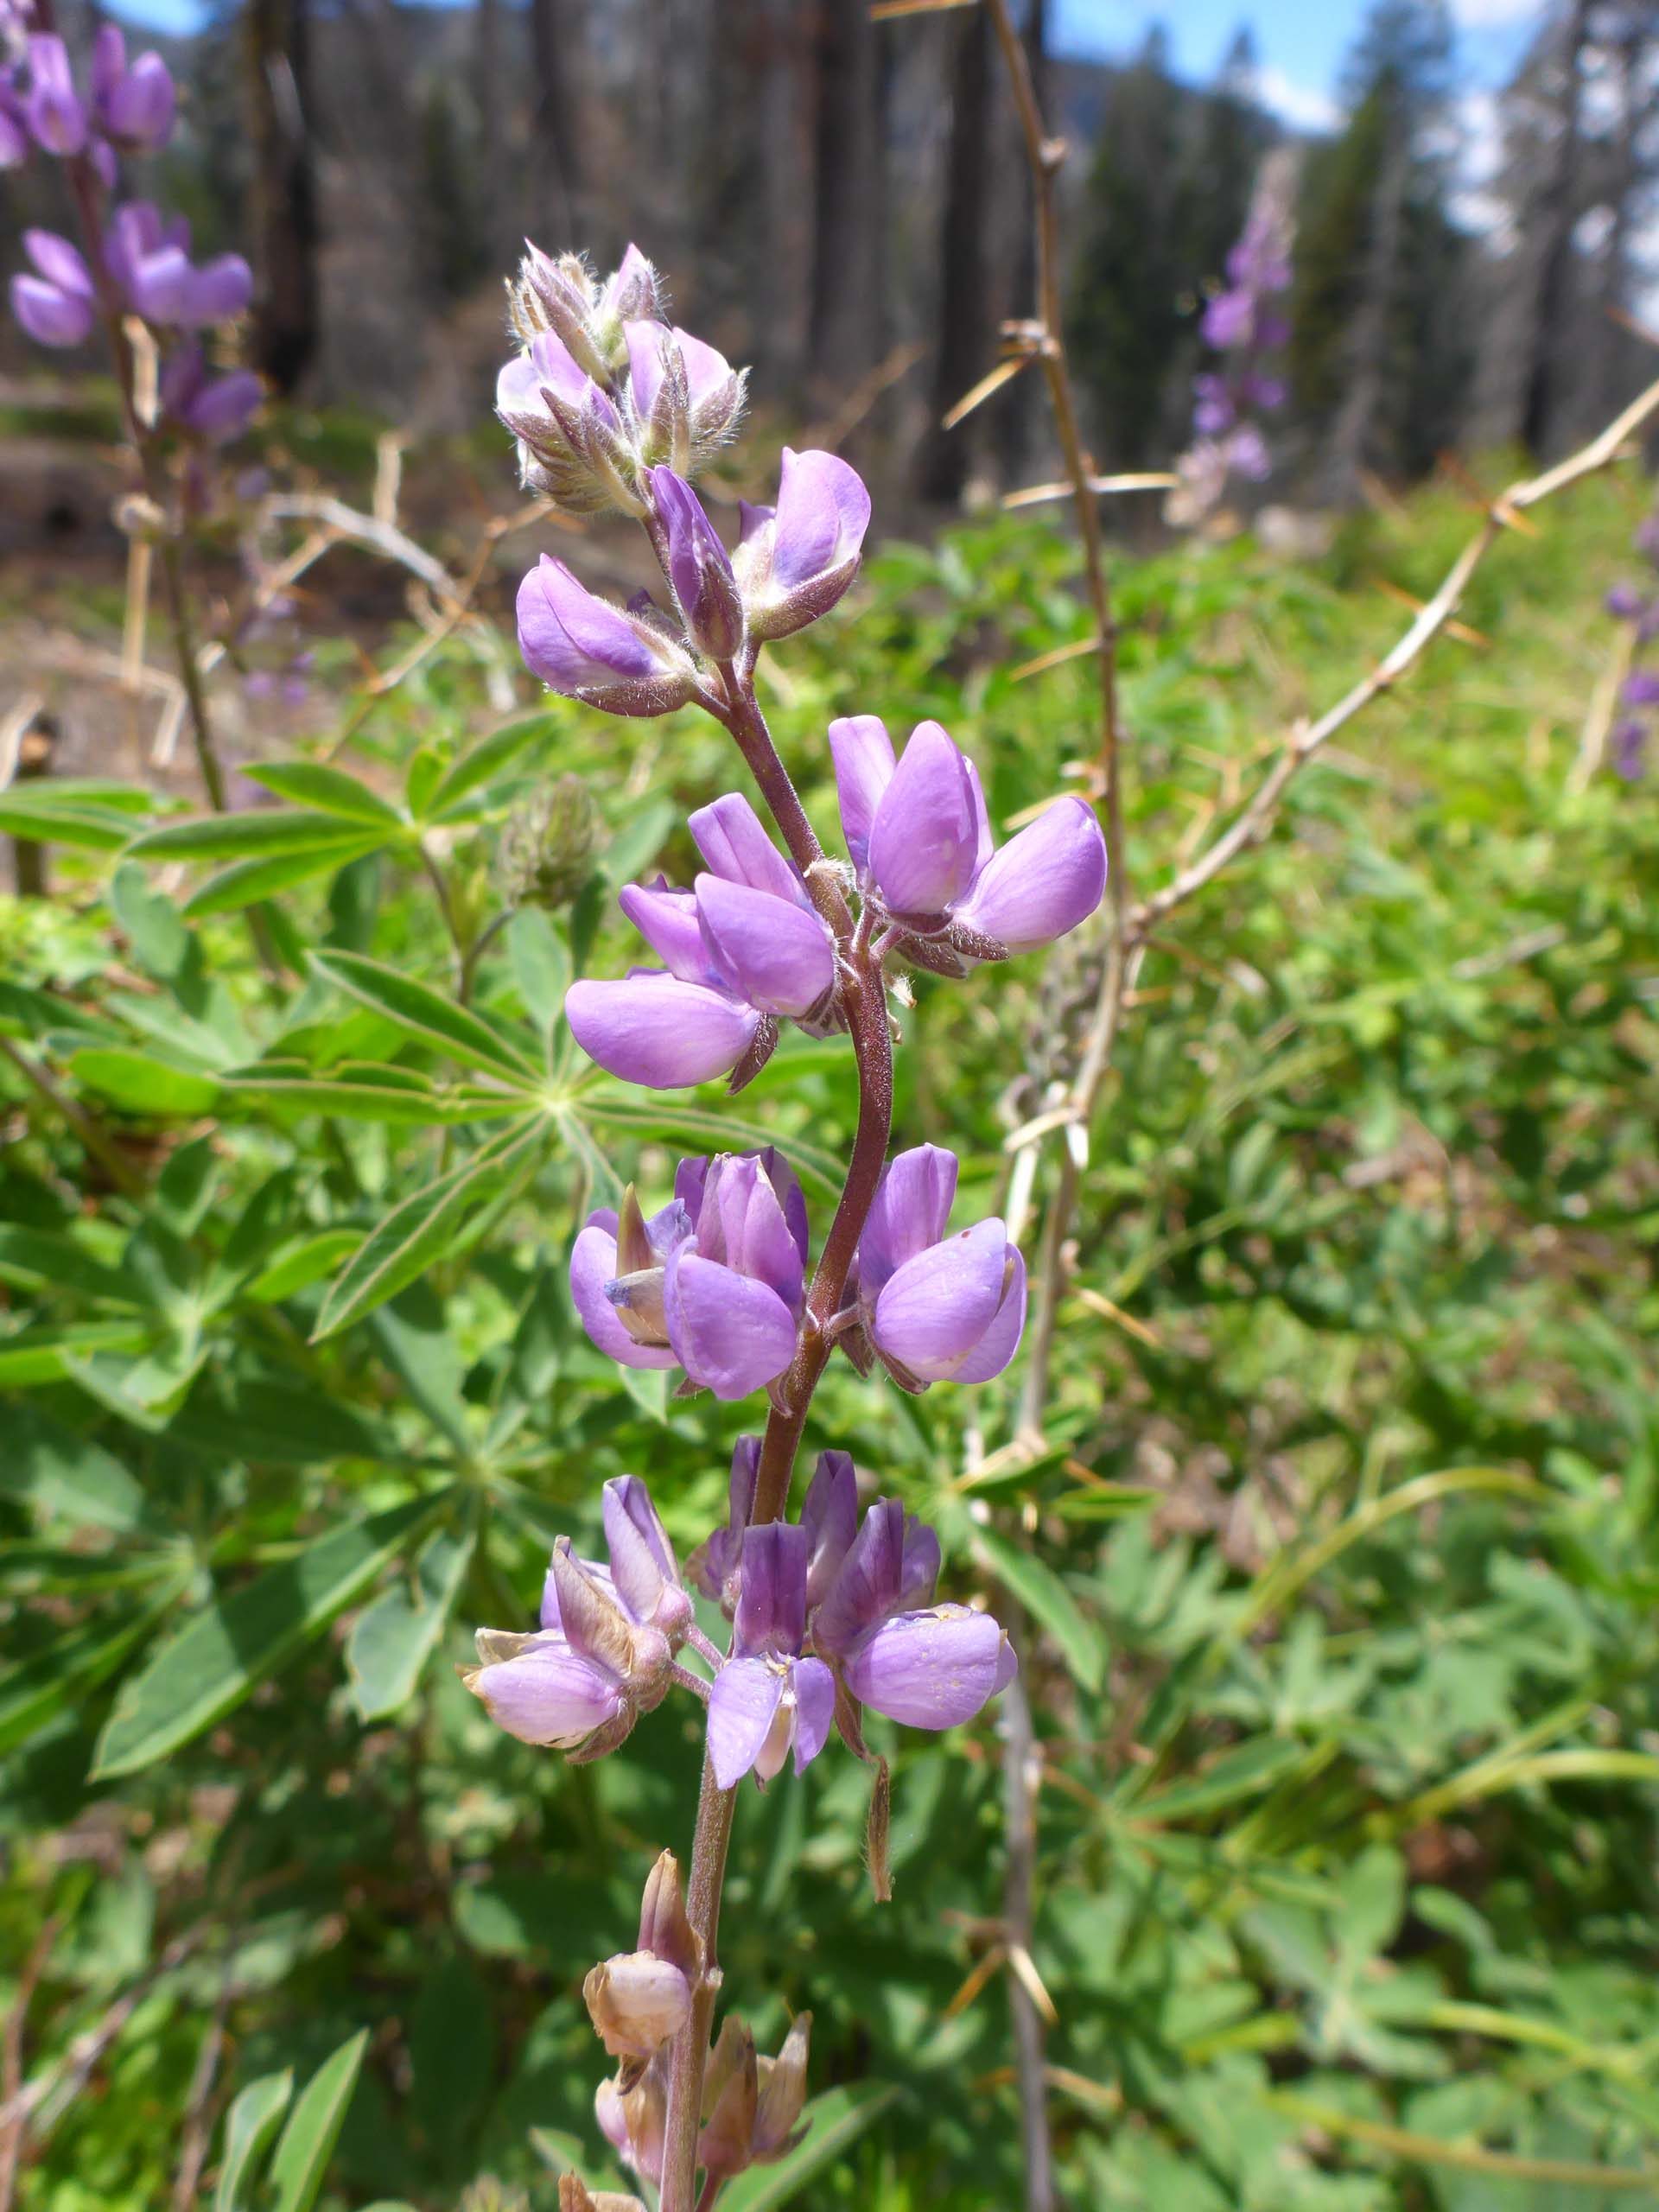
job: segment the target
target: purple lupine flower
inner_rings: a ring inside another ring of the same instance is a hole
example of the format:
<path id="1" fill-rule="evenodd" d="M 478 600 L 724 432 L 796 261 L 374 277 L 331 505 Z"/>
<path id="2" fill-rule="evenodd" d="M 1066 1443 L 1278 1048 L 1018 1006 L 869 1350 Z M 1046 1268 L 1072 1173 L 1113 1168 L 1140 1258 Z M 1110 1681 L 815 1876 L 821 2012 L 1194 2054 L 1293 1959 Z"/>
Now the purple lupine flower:
<path id="1" fill-rule="evenodd" d="M 715 1678 L 709 1703 L 709 1751 L 720 1788 L 731 1789 L 751 1770 L 764 1782 L 774 1777 L 792 1751 L 798 1775 L 818 1754 L 827 1739 L 834 1713 L 835 1687 L 830 1669 L 821 1660 L 801 1656 L 805 1630 L 809 1536 L 800 1525 L 773 1522 L 748 1529 L 743 1537 L 733 1651 Z"/>
<path id="2" fill-rule="evenodd" d="M 106 22 L 99 28 L 93 42 L 90 71 L 93 118 L 98 128 L 117 146 L 131 152 L 151 151 L 163 144 L 172 131 L 177 95 L 172 76 L 157 53 L 148 49 L 128 67 L 124 36 L 117 26 Z"/>
<path id="3" fill-rule="evenodd" d="M 747 372 L 734 370 L 722 354 L 688 332 L 652 319 L 634 318 L 622 326 L 629 371 L 628 399 L 641 465 L 666 464 L 681 476 L 690 476 L 734 434 L 742 411 Z"/>
<path id="4" fill-rule="evenodd" d="M 1621 582 L 1610 588 L 1603 602 L 1608 614 L 1617 620 L 1637 621 L 1643 613 L 1646 602 L 1640 592 L 1629 582 Z"/>
<path id="5" fill-rule="evenodd" d="M 29 126 L 37 143 L 48 153 L 66 156 L 79 153 L 86 143 L 88 128 L 86 107 L 76 92 L 67 50 L 62 38 L 54 34 L 35 33 L 28 39 L 29 86 L 24 107 Z"/>
<path id="6" fill-rule="evenodd" d="M 620 1212 L 604 1209 L 591 1215 L 573 1247 L 569 1272 L 572 1296 L 587 1332 L 598 1349 L 622 1364 L 637 1368 L 683 1367 L 691 1386 L 710 1389 L 721 1400 L 734 1400 L 775 1381 L 792 1362 L 803 1303 L 808 1242 L 805 1203 L 792 1172 L 772 1147 L 762 1153 L 681 1160 L 673 1203 L 646 1221 L 630 1188 Z"/>
<path id="7" fill-rule="evenodd" d="M 10 296 L 14 316 L 28 335 L 38 343 L 53 347 L 70 347 L 82 343 L 91 333 L 95 318 L 96 301 L 92 278 L 80 254 L 68 240 L 54 233 L 32 228 L 23 233 L 23 245 L 38 274 L 18 274 L 10 280 Z"/>
<path id="8" fill-rule="evenodd" d="M 153 324 L 194 329 L 232 319 L 245 311 L 252 297 L 251 267 L 240 256 L 226 253 L 198 265 L 191 261 L 189 225 L 181 218 L 164 219 L 151 202 L 130 202 L 115 210 L 105 245 L 105 264 L 135 312 Z"/>
<path id="9" fill-rule="evenodd" d="M 1093 810 L 1075 796 L 1058 799 L 1001 849 L 995 849 L 978 772 L 939 724 L 918 724 L 898 762 L 884 725 L 874 715 L 833 721 L 829 732 L 848 850 L 867 895 L 873 889 L 898 925 L 898 949 L 927 965 L 960 975 L 973 959 L 1015 954 L 1050 943 L 1078 925 L 1098 906 L 1105 884 L 1107 851 Z"/>
<path id="10" fill-rule="evenodd" d="M 734 563 L 751 632 L 763 641 L 781 638 L 808 626 L 836 605 L 855 577 L 872 509 L 868 492 L 856 472 L 834 454 L 817 451 L 798 452 L 784 448 L 777 504 L 774 509 L 742 505 L 743 529 Z"/>
<path id="11" fill-rule="evenodd" d="M 689 1923 L 677 1864 L 671 1852 L 660 1853 L 644 1888 L 637 1949 L 601 1961 L 584 1980 L 583 1996 L 594 2027 L 612 2056 L 647 2060 L 682 2027 L 690 2013 L 693 1986 L 702 1970 L 704 1947 Z"/>
<path id="12" fill-rule="evenodd" d="M 649 471 L 655 507 L 666 539 L 665 568 L 688 632 L 697 650 L 718 662 L 731 662 L 741 650 L 744 637 L 744 613 L 731 560 L 697 496 L 684 479 L 665 466 Z"/>
<path id="13" fill-rule="evenodd" d="M 1629 676 L 1623 685 L 1621 696 L 1625 705 L 1634 707 L 1646 707 L 1659 704 L 1659 671 L 1637 670 Z"/>
<path id="14" fill-rule="evenodd" d="M 631 482 L 632 461 L 622 435 L 621 418 L 609 394 L 582 367 L 555 331 L 537 332 L 528 348 L 501 369 L 497 381 L 496 414 L 518 442 L 521 480 L 527 488 L 541 493 L 570 513 L 598 512 L 614 507 L 639 515 L 645 509 Z"/>
<path id="15" fill-rule="evenodd" d="M 1232 432 L 1226 448 L 1229 465 L 1234 473 L 1251 481 L 1264 481 L 1271 473 L 1271 456 L 1266 440 L 1259 428 L 1254 423 L 1243 423 Z"/>
<path id="16" fill-rule="evenodd" d="M 971 1717 L 1013 1677 L 1017 1662 L 1005 1633 L 991 1616 L 963 1605 L 933 1601 L 941 1556 L 935 1533 L 889 1497 L 872 1504 L 812 1621 L 810 1647 L 828 1659 L 856 1700 L 906 1726 L 938 1730 L 958 1725 Z"/>
<path id="17" fill-rule="evenodd" d="M 720 1604 L 728 1617 L 734 1611 L 739 1586 L 739 1571 L 743 1535 L 752 1517 L 760 1467 L 761 1438 L 748 1434 L 739 1438 L 734 1450 L 728 1487 L 728 1516 L 726 1527 L 712 1531 L 687 1560 L 687 1575 L 708 1598 Z"/>
<path id="18" fill-rule="evenodd" d="M 1645 772 L 1649 734 L 1648 726 L 1638 719 L 1628 716 L 1616 724 L 1611 734 L 1612 764 L 1617 775 L 1627 783 L 1640 780 Z"/>
<path id="19" fill-rule="evenodd" d="M 642 1481 L 626 1476 L 605 1484 L 601 1496 L 610 1567 L 578 1558 L 566 1536 L 556 1539 L 543 1589 L 538 1631 L 526 1635 L 478 1630 L 479 1666 L 461 1676 L 499 1724 L 524 1741 L 567 1749 L 583 1760 L 601 1755 L 623 1740 L 639 1713 L 652 1709 L 667 1692 L 671 1657 L 693 1616 L 669 1541 Z"/>
<path id="20" fill-rule="evenodd" d="M 1199 326 L 1205 343 L 1217 351 L 1230 351 L 1249 342 L 1253 331 L 1255 302 L 1252 293 L 1243 289 L 1224 290 L 1211 296 L 1206 303 Z"/>
<path id="21" fill-rule="evenodd" d="M 610 1074 L 653 1088 L 675 1088 L 734 1071 L 736 1087 L 759 1070 L 776 1042 L 779 1016 L 810 1023 L 824 1011 L 836 981 L 834 945 L 796 870 L 777 850 L 747 798 L 728 794 L 690 817 L 690 827 L 707 866 L 690 892 L 673 890 L 664 881 L 624 888 L 619 904 L 666 964 L 663 969 L 635 969 L 620 981 L 579 981 L 566 992 L 565 1015 L 581 1047 Z"/>
<path id="22" fill-rule="evenodd" d="M 216 445 L 228 442 L 242 434 L 264 400 L 264 384 L 252 371 L 235 371 L 218 378 L 207 375 L 200 344 L 191 340 L 176 348 L 163 365 L 158 382 L 162 411 L 183 431 Z"/>
<path id="23" fill-rule="evenodd" d="M 1212 372 L 1194 377 L 1193 383 L 1195 403 L 1193 415 L 1194 428 L 1202 435 L 1216 435 L 1228 429 L 1235 420 L 1236 407 L 1224 378 Z"/>
<path id="24" fill-rule="evenodd" d="M 945 1232 L 958 1174 L 956 1156 L 942 1147 L 925 1144 L 897 1155 L 884 1172 L 872 1203 L 856 1255 L 855 1290 L 858 1333 L 842 1338 L 857 1363 L 866 1345 L 901 1386 L 917 1391 L 937 1381 L 982 1382 L 1001 1372 L 1013 1359 L 1023 1329 L 1027 1287 L 1024 1262 L 1001 1219 L 992 1217 L 950 1236 Z"/>
<path id="25" fill-rule="evenodd" d="M 550 690 L 615 715 L 653 716 L 669 713 L 687 702 L 696 690 L 696 670 L 681 647 L 639 614 L 621 610 L 588 592 L 565 564 L 544 554 L 520 584 L 516 606 L 518 643 L 525 665 Z"/>

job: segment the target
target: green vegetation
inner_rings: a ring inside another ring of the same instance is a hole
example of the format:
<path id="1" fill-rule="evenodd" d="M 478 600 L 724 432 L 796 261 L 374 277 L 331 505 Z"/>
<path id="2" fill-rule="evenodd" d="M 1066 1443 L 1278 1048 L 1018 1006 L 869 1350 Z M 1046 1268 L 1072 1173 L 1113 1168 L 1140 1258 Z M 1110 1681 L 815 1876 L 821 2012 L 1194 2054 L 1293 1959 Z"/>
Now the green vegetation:
<path id="1" fill-rule="evenodd" d="M 942 1529 L 951 1595 L 1007 1586 L 1034 1622 L 1025 1674 L 1046 1755 L 1033 1961 L 1058 2016 L 1048 2047 L 1063 2200 L 1134 2212 L 1587 2212 L 1659 2200 L 1659 1997 L 1652 1971 L 1659 1765 L 1659 1392 L 1656 1392 L 1659 945 L 1653 785 L 1568 785 L 1587 703 L 1614 640 L 1599 607 L 1645 497 L 1633 476 L 1570 493 L 1480 570 L 1453 639 L 1303 774 L 1279 831 L 1171 921 L 1144 964 L 1091 1146 L 1044 1458 L 1001 1461 L 1019 1381 L 912 1400 L 831 1374 L 807 1444 L 840 1443 Z M 820 1163 L 851 1134 L 848 1055 L 792 1035 L 740 1103 L 626 1092 L 586 1068 L 558 1019 L 567 977 L 632 959 L 613 887 L 692 864 L 683 810 L 740 773 L 709 723 L 616 724 L 550 702 L 492 729 L 473 659 L 438 653 L 372 711 L 347 753 L 262 772 L 278 805 L 196 824 L 122 785 L 39 784 L 0 794 L 0 830 L 48 842 L 54 897 L 0 904 L 1 1534 L 1 1951 L 11 1993 L 32 1956 L 22 2078 L 42 2083 L 18 2199 L 31 2212 L 149 2212 L 199 2138 L 222 2207 L 454 2206 L 485 2175 L 545 2206 L 561 2141 L 605 2172 L 589 2100 L 605 2067 L 578 1995 L 586 1966 L 632 1937 L 644 1850 L 688 1829 L 700 1747 L 679 1710 L 651 1715 L 619 1756 L 580 1770 L 499 1735 L 453 1678 L 473 1623 L 527 1620 L 550 1543 L 616 1471 L 641 1471 L 683 1546 L 719 1517 L 741 1414 L 603 1363 L 574 1324 L 562 1275 L 572 1226 L 620 1179 L 662 1188 L 676 1151 L 775 1135 L 828 1218 Z M 867 1783 L 838 1756 L 741 1803 L 722 1948 L 761 2043 L 810 2005 L 820 2128 L 797 2164 L 747 2176 L 721 2204 L 963 2212 L 1018 2202 L 1018 2129 L 996 1931 L 1005 1856 L 995 1714 L 949 1738 L 897 1739 L 891 1907 L 874 1904 L 860 1859 Z M 1132 866 L 1145 891 L 1224 819 L 1299 715 L 1326 706 L 1392 640 L 1471 526 L 1454 494 L 1353 524 L 1321 570 L 1277 566 L 1249 543 L 1183 549 L 1122 571 Z M 1048 796 L 1094 745 L 1087 661 L 1016 682 L 1009 669 L 1085 633 L 1062 535 L 998 522 L 874 560 L 858 623 L 833 618 L 781 663 L 767 694 L 785 758 L 832 817 L 823 725 L 838 711 L 939 717 L 980 759 L 1001 823 Z M 964 1218 L 1007 1201 L 1013 1132 L 1069 1066 L 1096 988 L 1093 935 L 959 991 L 922 976 L 896 1122 L 964 1154 Z M 603 817 L 590 856 L 568 820 L 552 880 L 465 962 L 501 910 L 503 828 L 574 771 Z M 133 2000 L 80 2078 L 75 2041 Z"/>

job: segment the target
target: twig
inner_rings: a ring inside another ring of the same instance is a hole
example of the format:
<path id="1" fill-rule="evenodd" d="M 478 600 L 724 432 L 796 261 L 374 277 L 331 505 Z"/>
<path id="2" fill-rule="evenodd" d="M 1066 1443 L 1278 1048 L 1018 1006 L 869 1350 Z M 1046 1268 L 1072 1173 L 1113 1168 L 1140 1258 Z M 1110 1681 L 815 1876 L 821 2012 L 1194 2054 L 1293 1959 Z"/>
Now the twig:
<path id="1" fill-rule="evenodd" d="M 20 1971 L 0 2045 L 0 2094 L 4 2097 L 7 2114 L 18 2101 L 21 2088 L 26 2017 L 32 1997 L 44 1973 L 62 1922 L 60 1916 L 53 1916 L 44 1923 Z M 0 2120 L 4 2133 L 0 2139 L 0 2212 L 12 2212 L 29 2120 L 27 2113 L 19 2111 L 14 2119 Z"/>
<path id="2" fill-rule="evenodd" d="M 144 1195 L 145 1183 L 109 1135 L 79 1101 L 63 1090 L 45 1069 L 29 1058 L 10 1039 L 0 1035 L 0 1055 L 64 1121 L 79 1138 L 87 1154 L 100 1163 L 118 1189 L 130 1198 Z"/>
<path id="3" fill-rule="evenodd" d="M 1179 481 L 1179 478 L 1168 471 L 1125 473 L 1103 476 L 1091 476 L 1086 480 L 1089 492 L 1096 496 L 1116 495 L 1130 492 L 1173 489 Z M 1014 510 L 1076 496 L 1076 486 L 1068 480 L 1028 486 L 1004 495 L 1001 502 L 1005 510 Z"/>
<path id="4" fill-rule="evenodd" d="M 205 1921 L 170 1942 L 149 1973 L 140 1978 L 105 2011 L 98 2022 L 74 2039 L 62 2060 L 8 2096 L 0 2108 L 0 2129 L 28 2122 L 39 2112 L 44 2128 L 72 2101 L 137 2009 L 161 1980 L 175 1970 L 198 1948 L 209 1931 Z"/>
<path id="5" fill-rule="evenodd" d="M 181 2145 L 172 2196 L 173 2212 L 189 2212 L 197 2201 L 197 2191 L 212 2136 L 213 2089 L 224 2050 L 226 2028 L 233 1988 L 234 1945 L 228 1946 L 214 2007 L 203 2037 L 187 2098 L 181 2133 Z"/>
<path id="6" fill-rule="evenodd" d="M 1022 2114 L 1026 2212 L 1052 2212 L 1054 2202 L 1052 2146 L 1047 2118 L 1044 2019 L 1034 1990 L 1016 1962 L 1029 1962 L 1033 1923 L 1033 1891 L 1038 1853 L 1037 1796 L 1042 1777 L 1042 1760 L 1035 1742 L 1029 1706 L 1020 1674 L 1017 1672 L 1003 1691 L 1000 1726 L 1003 1739 L 1004 1818 L 1007 1857 L 1004 1891 L 1004 1917 L 1008 1961 L 1016 1967 L 1007 1981 L 1014 2039 L 1018 2088 Z M 1022 1618 L 1007 1618 L 1006 1623 L 1012 1640 L 1024 1625 Z"/>

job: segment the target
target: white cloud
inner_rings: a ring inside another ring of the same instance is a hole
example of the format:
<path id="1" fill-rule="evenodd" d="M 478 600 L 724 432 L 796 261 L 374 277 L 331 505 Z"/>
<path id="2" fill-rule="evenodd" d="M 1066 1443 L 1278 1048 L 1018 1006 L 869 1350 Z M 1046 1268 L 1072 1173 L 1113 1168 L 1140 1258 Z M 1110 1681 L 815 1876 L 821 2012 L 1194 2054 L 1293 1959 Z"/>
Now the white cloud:
<path id="1" fill-rule="evenodd" d="M 1294 81 L 1281 69 L 1274 66 L 1262 66 L 1255 72 L 1255 92 L 1264 106 L 1299 130 L 1329 131 L 1341 121 L 1341 110 L 1327 93 Z"/>

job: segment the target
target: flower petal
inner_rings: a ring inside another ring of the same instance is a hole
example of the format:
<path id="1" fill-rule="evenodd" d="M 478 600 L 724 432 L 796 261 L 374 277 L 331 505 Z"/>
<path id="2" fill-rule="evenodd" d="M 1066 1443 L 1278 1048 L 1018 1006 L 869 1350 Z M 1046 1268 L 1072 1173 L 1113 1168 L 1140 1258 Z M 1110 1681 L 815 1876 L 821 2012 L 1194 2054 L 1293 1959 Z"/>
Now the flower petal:
<path id="1" fill-rule="evenodd" d="M 873 1503 L 813 1621 L 813 1637 L 817 1648 L 832 1655 L 846 1652 L 868 1631 L 896 1610 L 900 1593 L 905 1515 L 899 1500 L 886 1497 Z"/>
<path id="2" fill-rule="evenodd" d="M 804 887 L 791 864 L 779 851 L 749 801 L 741 794 L 728 793 L 689 816 L 689 827 L 709 872 L 729 883 L 742 884 L 798 905 L 810 905 Z"/>
<path id="3" fill-rule="evenodd" d="M 798 1776 L 817 1756 L 827 1741 L 833 1718 L 835 1701 L 835 1681 L 830 1669 L 817 1659 L 808 1658 L 798 1661 L 792 1669 L 793 1687 L 798 1708 L 794 1747 L 794 1765 Z"/>
<path id="4" fill-rule="evenodd" d="M 868 866 L 870 831 L 880 798 L 896 768 L 894 751 L 884 723 L 874 715 L 838 718 L 829 724 L 828 735 L 835 767 L 841 821 L 849 859 L 861 875 Z"/>
<path id="5" fill-rule="evenodd" d="M 1009 1250 L 1005 1225 L 994 1217 L 932 1246 L 898 1269 L 878 1296 L 869 1325 L 872 1336 L 882 1350 L 924 1381 L 949 1379 L 984 1337 L 1002 1302 Z"/>
<path id="6" fill-rule="evenodd" d="M 660 971 L 644 971 L 615 982 L 582 981 L 571 986 L 563 1002 L 572 1033 L 587 1055 L 613 1076 L 652 1088 L 666 1089 L 700 1083 L 729 1071 L 741 1057 L 761 1020 L 758 1011 L 715 987 L 683 981 Z"/>
<path id="7" fill-rule="evenodd" d="M 570 1293 L 585 1331 L 597 1349 L 622 1365 L 636 1369 L 666 1369 L 678 1363 L 672 1350 L 639 1344 L 627 1334 L 605 1288 L 617 1276 L 617 1249 L 613 1215 L 595 1215 L 578 1235 L 572 1250 L 569 1269 Z"/>
<path id="8" fill-rule="evenodd" d="M 480 1669 L 468 1681 L 498 1725 L 524 1742 L 540 1745 L 574 1746 L 618 1714 L 625 1702 L 620 1686 L 573 1650 L 563 1637 L 550 1636 L 529 1646 L 515 1658 Z"/>
<path id="9" fill-rule="evenodd" d="M 956 918 L 1020 953 L 1051 943 L 1081 924 L 1097 909 L 1105 887 L 1107 865 L 1104 839 L 1093 811 L 1078 798 L 1069 796 L 1056 802 L 992 856 L 975 881 L 970 894 L 956 910 Z"/>
<path id="10" fill-rule="evenodd" d="M 624 1605 L 638 1622 L 655 1620 L 665 1586 L 677 1590 L 680 1575 L 673 1550 L 644 1481 L 629 1474 L 607 1481 L 601 1490 L 602 1516 L 614 1587 Z"/>
<path id="11" fill-rule="evenodd" d="M 944 1237 L 955 1194 L 958 1171 L 957 1156 L 944 1147 L 924 1144 L 897 1155 L 884 1170 L 861 1233 L 858 1252 L 859 1281 L 862 1295 L 874 1300 L 897 1268 Z"/>
<path id="12" fill-rule="evenodd" d="M 956 1363 L 949 1378 L 962 1383 L 978 1383 L 1001 1373 L 1016 1354 L 1023 1331 L 1027 1308 L 1027 1273 L 1024 1260 L 1017 1247 L 1008 1246 L 1012 1263 L 1001 1301 L 995 1319 L 973 1350 Z"/>
<path id="13" fill-rule="evenodd" d="M 792 1017 L 803 1016 L 827 995 L 835 980 L 835 956 L 823 925 L 816 912 L 766 893 L 704 873 L 696 879 L 696 899 L 705 939 L 719 967 L 743 998 L 769 1012 Z"/>
<path id="14" fill-rule="evenodd" d="M 787 1369 L 796 1352 L 796 1319 L 772 1289 L 682 1247 L 669 1260 L 664 1283 L 664 1306 L 671 1342 L 689 1377 L 723 1401 L 736 1400 L 774 1380 Z"/>
<path id="15" fill-rule="evenodd" d="M 764 1747 L 785 1690 L 785 1672 L 760 1656 L 728 1659 L 721 1667 L 712 1685 L 709 1707 L 708 1747 L 719 1788 L 728 1790 L 750 1771 Z"/>
<path id="16" fill-rule="evenodd" d="M 660 880 L 653 886 L 627 885 L 617 894 L 620 907 L 678 981 L 714 984 L 724 981 L 713 966 L 699 921 L 695 894 L 689 891 L 671 888 Z"/>
<path id="17" fill-rule="evenodd" d="M 763 1651 L 785 1656 L 798 1654 L 804 1634 L 808 1548 L 807 1534 L 799 1525 L 775 1520 L 747 1529 L 743 1537 L 740 1564 L 740 1589 L 734 1624 L 736 1650 L 744 1656 Z"/>
<path id="18" fill-rule="evenodd" d="M 966 758 L 938 723 L 929 721 L 917 726 L 879 803 L 869 835 L 869 867 L 889 907 L 906 913 L 932 914 L 944 911 L 969 888 L 977 861 L 980 827 L 976 788 Z"/>
<path id="19" fill-rule="evenodd" d="M 696 1221 L 698 1255 L 767 1285 L 792 1313 L 799 1312 L 804 1286 L 804 1268 L 799 1247 L 760 1154 L 718 1155 L 706 1176 Z"/>
<path id="20" fill-rule="evenodd" d="M 1005 1637 L 998 1624 L 988 1615 L 949 1604 L 895 1617 L 870 1631 L 851 1655 L 842 1670 L 849 1688 L 860 1701 L 903 1725 L 935 1730 L 959 1725 L 976 1713 L 1001 1684 Z"/>

